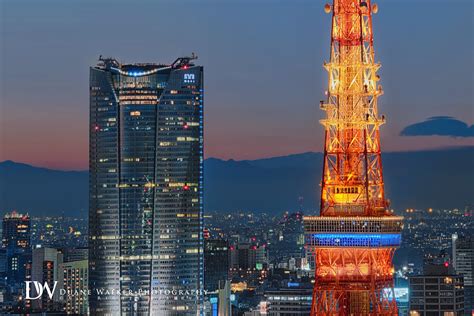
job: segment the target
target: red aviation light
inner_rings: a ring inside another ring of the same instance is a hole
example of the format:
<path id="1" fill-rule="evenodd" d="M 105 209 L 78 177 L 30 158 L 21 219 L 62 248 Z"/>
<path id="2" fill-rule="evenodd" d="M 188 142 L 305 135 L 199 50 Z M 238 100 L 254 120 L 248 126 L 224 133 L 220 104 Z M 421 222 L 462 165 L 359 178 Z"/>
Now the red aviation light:
<path id="1" fill-rule="evenodd" d="M 444 265 L 447 269 L 449 266 L 449 262 L 444 262 Z"/>
<path id="2" fill-rule="evenodd" d="M 188 185 L 184 185 L 183 188 L 185 190 L 189 190 L 189 186 Z"/>

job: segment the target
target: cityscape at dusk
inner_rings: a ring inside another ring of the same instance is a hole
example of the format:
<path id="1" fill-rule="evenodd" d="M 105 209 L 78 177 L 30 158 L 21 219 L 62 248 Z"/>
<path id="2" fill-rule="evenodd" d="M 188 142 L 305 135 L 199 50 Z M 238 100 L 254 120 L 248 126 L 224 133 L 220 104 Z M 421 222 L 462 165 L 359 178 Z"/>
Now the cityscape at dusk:
<path id="1" fill-rule="evenodd" d="M 0 315 L 201 316 L 474 316 L 474 101 L 473 2 L 469 0 L 399 0 L 255 0 L 106 1 L 10 0 L 0 2 Z"/>

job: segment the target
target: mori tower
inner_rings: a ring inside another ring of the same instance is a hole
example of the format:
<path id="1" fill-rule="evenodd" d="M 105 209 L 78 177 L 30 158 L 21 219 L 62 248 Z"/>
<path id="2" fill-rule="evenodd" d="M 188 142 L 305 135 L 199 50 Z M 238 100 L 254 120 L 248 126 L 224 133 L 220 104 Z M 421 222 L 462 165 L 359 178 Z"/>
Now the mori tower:
<path id="1" fill-rule="evenodd" d="M 203 139 L 203 68 L 194 64 L 194 56 L 179 58 L 171 64 L 153 64 L 147 63 L 123 64 L 112 58 L 100 58 L 98 65 L 90 68 L 90 157 L 89 264 L 90 313 L 96 315 L 199 315 L 202 307 L 203 269 L 202 213 Z"/>

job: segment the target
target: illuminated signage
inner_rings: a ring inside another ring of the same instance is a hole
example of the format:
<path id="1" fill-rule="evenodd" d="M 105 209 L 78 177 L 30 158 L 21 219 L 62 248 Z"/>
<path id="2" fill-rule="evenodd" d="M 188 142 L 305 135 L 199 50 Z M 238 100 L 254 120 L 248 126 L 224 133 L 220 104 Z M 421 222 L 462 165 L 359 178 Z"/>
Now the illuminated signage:
<path id="1" fill-rule="evenodd" d="M 295 282 L 288 282 L 287 286 L 290 287 L 299 287 L 300 285 L 299 283 Z"/>
<path id="2" fill-rule="evenodd" d="M 191 73 L 185 73 L 184 76 L 184 83 L 195 83 L 195 74 Z"/>
<path id="3" fill-rule="evenodd" d="M 393 291 L 395 295 L 395 300 L 400 303 L 401 302 L 405 302 L 405 303 L 409 302 L 409 289 L 404 287 L 395 287 L 393 290 Z M 392 297 L 392 292 L 390 288 L 385 288 L 384 291 L 386 293 L 387 297 L 391 299 Z"/>

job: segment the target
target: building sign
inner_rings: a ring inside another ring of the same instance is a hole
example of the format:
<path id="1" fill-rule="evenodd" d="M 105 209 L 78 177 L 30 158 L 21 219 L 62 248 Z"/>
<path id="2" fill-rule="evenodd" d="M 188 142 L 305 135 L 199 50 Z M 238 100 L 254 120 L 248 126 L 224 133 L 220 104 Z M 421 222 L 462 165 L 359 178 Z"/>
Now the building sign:
<path id="1" fill-rule="evenodd" d="M 185 73 L 184 76 L 184 83 L 195 83 L 195 74 L 191 73 Z"/>

